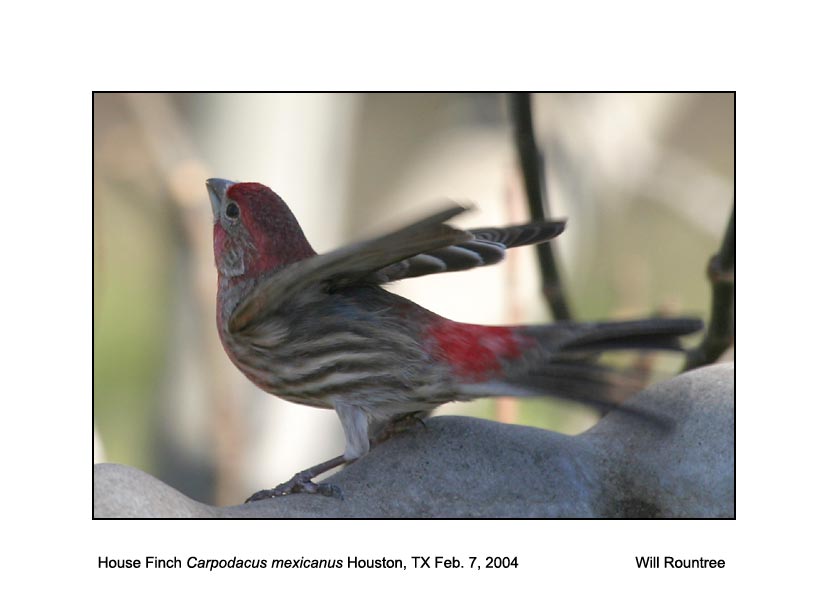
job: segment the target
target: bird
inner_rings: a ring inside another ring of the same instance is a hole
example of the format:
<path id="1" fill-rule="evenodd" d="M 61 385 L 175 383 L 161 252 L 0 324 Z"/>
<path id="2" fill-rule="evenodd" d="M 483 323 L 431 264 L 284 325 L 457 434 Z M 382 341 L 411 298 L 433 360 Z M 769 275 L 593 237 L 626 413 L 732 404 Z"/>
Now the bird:
<path id="1" fill-rule="evenodd" d="M 638 411 L 620 403 L 643 386 L 641 379 L 597 363 L 597 356 L 609 350 L 681 350 L 680 337 L 698 331 L 703 326 L 697 318 L 656 318 L 622 321 L 586 322 L 563 321 L 547 324 L 504 326 L 469 324 L 448 319 L 383 288 L 390 283 L 425 275 L 468 270 L 501 262 L 508 249 L 548 241 L 564 232 L 565 220 L 546 220 L 505 227 L 461 229 L 448 223 L 470 207 L 450 201 L 437 212 L 395 231 L 319 254 L 310 245 L 298 221 L 282 198 L 264 184 L 211 178 L 206 181 L 213 217 L 214 258 L 218 274 L 216 317 L 219 338 L 229 358 L 246 377 L 265 392 L 299 404 L 335 410 L 345 435 L 345 451 L 339 456 L 302 471 L 283 484 L 252 494 L 248 502 L 300 492 L 342 496 L 338 488 L 313 480 L 333 468 L 366 456 L 374 444 L 444 403 L 500 396 L 555 396 L 588 404 L 602 410 Z"/>

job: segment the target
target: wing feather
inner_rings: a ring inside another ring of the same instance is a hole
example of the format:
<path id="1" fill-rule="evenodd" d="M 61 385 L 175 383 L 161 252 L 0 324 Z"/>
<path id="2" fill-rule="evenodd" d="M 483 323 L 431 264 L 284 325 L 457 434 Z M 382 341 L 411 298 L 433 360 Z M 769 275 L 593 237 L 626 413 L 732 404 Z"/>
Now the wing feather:
<path id="1" fill-rule="evenodd" d="M 422 253 L 436 251 L 469 241 L 473 237 L 469 232 L 452 227 L 445 222 L 466 211 L 467 207 L 455 204 L 437 213 L 399 230 L 373 239 L 346 246 L 333 251 L 296 262 L 278 270 L 261 280 L 236 308 L 230 318 L 229 329 L 232 333 L 237 332 L 274 310 L 304 290 L 319 284 L 336 287 L 363 282 L 376 271 Z"/>
<path id="2" fill-rule="evenodd" d="M 436 273 L 460 271 L 499 263 L 505 256 L 506 249 L 534 244 L 550 240 L 561 233 L 565 226 L 565 221 L 543 221 L 528 224 L 499 228 L 481 228 L 469 230 L 472 239 L 459 244 L 418 254 L 377 271 L 372 277 L 375 282 L 384 283 Z M 443 265 L 438 265 L 435 260 L 441 261 Z"/>

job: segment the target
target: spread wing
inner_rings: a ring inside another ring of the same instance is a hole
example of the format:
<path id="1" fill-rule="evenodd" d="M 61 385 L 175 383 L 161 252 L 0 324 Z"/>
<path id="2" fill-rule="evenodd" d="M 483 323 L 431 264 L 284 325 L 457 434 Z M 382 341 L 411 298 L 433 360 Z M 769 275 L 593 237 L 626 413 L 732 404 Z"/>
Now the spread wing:
<path id="1" fill-rule="evenodd" d="M 291 264 L 264 278 L 239 304 L 230 318 L 229 325 L 230 332 L 236 332 L 261 318 L 304 290 L 319 284 L 337 287 L 363 282 L 379 282 L 368 278 L 377 271 L 424 253 L 436 252 L 460 244 L 474 242 L 473 234 L 453 227 L 444 223 L 468 209 L 463 206 L 455 204 L 431 216 L 397 231 L 366 241 L 347 246 Z"/>
<path id="2" fill-rule="evenodd" d="M 373 282 L 384 283 L 436 273 L 458 271 L 495 264 L 504 259 L 506 249 L 548 241 L 561 233 L 565 227 L 565 221 L 544 221 L 527 224 L 500 228 L 483 228 L 468 230 L 471 239 L 461 243 L 423 252 L 378 270 L 370 278 Z"/>

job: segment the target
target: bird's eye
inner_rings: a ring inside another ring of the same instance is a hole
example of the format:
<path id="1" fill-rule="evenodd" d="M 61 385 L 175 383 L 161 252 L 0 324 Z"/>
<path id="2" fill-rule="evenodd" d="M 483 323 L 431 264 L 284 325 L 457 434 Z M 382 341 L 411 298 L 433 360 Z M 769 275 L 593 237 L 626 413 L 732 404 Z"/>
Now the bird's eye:
<path id="1" fill-rule="evenodd" d="M 240 213 L 239 207 L 236 203 L 231 201 L 227 205 L 225 211 L 225 215 L 230 219 L 234 220 L 238 218 Z"/>

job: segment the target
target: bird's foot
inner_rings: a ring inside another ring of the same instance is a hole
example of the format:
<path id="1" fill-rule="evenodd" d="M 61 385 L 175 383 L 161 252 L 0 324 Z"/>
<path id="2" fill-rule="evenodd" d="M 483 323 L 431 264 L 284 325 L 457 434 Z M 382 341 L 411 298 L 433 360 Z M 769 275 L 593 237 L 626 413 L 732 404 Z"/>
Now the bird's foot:
<path id="1" fill-rule="evenodd" d="M 314 482 L 308 477 L 304 477 L 301 471 L 289 480 L 271 489 L 262 490 L 249 497 L 244 503 L 248 503 L 297 493 L 304 493 L 317 494 L 329 497 L 334 497 L 338 499 L 345 499 L 339 487 L 335 485 L 327 483 L 318 484 Z"/>
<path id="2" fill-rule="evenodd" d="M 306 493 L 317 494 L 342 500 L 344 497 L 341 490 L 338 486 L 328 483 L 317 484 L 311 480 L 329 470 L 340 465 L 345 462 L 344 457 L 340 456 L 296 474 L 289 480 L 271 489 L 262 490 L 249 497 L 244 503 L 248 503 L 297 493 Z"/>
<path id="3" fill-rule="evenodd" d="M 423 417 L 426 413 L 422 412 L 415 412 L 406 414 L 388 423 L 371 441 L 372 447 L 384 442 L 391 438 L 412 428 L 419 425 L 425 428 L 427 427 L 425 420 Z"/>

